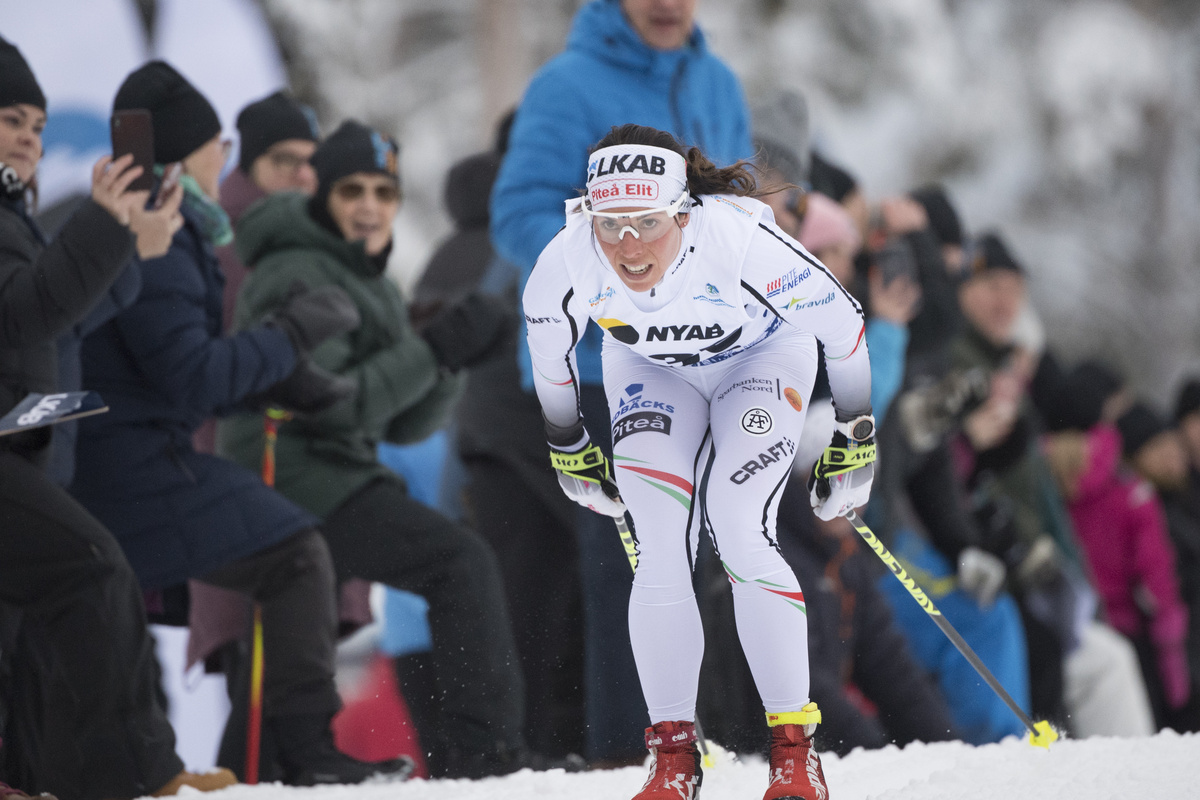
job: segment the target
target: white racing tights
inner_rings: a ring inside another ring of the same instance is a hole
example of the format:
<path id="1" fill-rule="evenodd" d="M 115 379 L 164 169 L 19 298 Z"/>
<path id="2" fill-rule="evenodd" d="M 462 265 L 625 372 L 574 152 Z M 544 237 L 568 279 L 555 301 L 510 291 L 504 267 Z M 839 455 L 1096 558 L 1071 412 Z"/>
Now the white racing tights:
<path id="1" fill-rule="evenodd" d="M 639 558 L 629 609 L 630 638 L 651 722 L 694 719 L 704 640 L 692 580 L 692 571 L 702 524 L 711 532 L 715 548 L 732 585 L 738 634 L 766 712 L 799 711 L 810 698 L 805 604 L 799 583 L 779 551 L 775 536 L 776 514 L 804 422 L 816 370 L 817 349 L 813 336 L 785 329 L 761 344 L 717 364 L 686 367 L 659 365 L 607 340 L 603 354 L 605 386 L 612 420 L 616 480 L 633 519 Z"/>

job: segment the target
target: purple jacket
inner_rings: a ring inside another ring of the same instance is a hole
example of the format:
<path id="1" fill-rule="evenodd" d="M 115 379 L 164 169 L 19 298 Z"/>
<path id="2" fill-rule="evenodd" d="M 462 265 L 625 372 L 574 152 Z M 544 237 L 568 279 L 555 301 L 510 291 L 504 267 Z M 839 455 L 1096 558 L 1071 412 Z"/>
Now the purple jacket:
<path id="1" fill-rule="evenodd" d="M 1121 467 L 1121 440 L 1118 431 L 1110 425 L 1098 425 L 1088 433 L 1088 463 L 1081 478 L 1077 496 L 1069 502 L 1069 510 L 1110 625 L 1129 637 L 1147 636 L 1160 649 L 1181 646 L 1186 634 L 1188 614 L 1180 596 L 1173 548 L 1169 540 L 1161 503 L 1152 486 Z"/>

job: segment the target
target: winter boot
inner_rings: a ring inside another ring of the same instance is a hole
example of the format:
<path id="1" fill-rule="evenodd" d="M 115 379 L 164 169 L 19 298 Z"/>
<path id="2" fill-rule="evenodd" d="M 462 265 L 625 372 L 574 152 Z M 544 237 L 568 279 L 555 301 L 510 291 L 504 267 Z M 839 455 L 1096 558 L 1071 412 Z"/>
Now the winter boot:
<path id="1" fill-rule="evenodd" d="M 763 800 L 828 800 L 828 793 L 819 756 L 813 748 L 812 737 L 817 725 L 822 719 L 816 703 L 809 702 L 800 712 L 768 713 L 767 718 L 771 733 L 769 764 L 770 772 L 770 783 Z"/>
<path id="2" fill-rule="evenodd" d="M 701 755 L 699 751 L 693 721 L 662 721 L 646 729 L 646 744 L 651 753 L 650 773 L 642 789 L 632 800 L 697 800 L 702 781 Z"/>
<path id="3" fill-rule="evenodd" d="M 202 792 L 214 791 L 236 785 L 238 781 L 235 775 L 229 769 L 219 768 L 211 772 L 203 773 L 194 773 L 184 770 L 164 786 L 150 795 L 154 797 L 163 797 L 177 795 L 183 787 L 189 787 Z"/>
<path id="4" fill-rule="evenodd" d="M 361 761 L 339 751 L 335 746 L 329 718 L 323 715 L 281 716 L 271 721 L 278 750 L 277 757 L 283 772 L 283 783 L 294 786 L 310 786 L 330 784 L 392 783 L 407 780 L 415 770 L 415 763 L 407 756 L 376 762 Z"/>

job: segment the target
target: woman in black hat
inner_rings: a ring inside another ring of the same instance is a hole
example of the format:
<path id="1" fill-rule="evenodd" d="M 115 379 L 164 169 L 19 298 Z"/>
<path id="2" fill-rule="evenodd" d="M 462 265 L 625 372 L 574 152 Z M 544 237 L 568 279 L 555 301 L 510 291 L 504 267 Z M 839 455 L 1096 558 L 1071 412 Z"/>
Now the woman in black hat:
<path id="1" fill-rule="evenodd" d="M 16 644 L 0 642 L 11 657 L 12 695 L 0 699 L 9 709 L 2 768 L 7 777 L 35 791 L 52 791 L 64 800 L 174 794 L 184 785 L 213 790 L 235 782 L 228 772 L 200 777 L 187 772 L 174 751 L 175 735 L 157 699 L 157 674 L 139 586 L 113 535 L 49 479 L 43 470 L 50 450 L 50 427 L 30 429 L 0 438 L 0 600 L 19 611 Z M 71 358 L 54 343 L 102 301 L 135 252 L 146 259 L 163 254 L 181 223 L 178 192 L 156 210 L 146 210 L 149 192 L 127 190 L 141 172 L 130 157 L 99 159 L 93 169 L 91 194 L 50 245 L 30 215 L 46 120 L 46 100 L 25 60 L 14 46 L 0 38 L 0 321 L 0 413 L 6 413 L 30 392 L 46 394 L 77 387 L 56 385 L 60 358 Z"/>
<path id="2" fill-rule="evenodd" d="M 302 411 L 316 411 L 346 394 L 345 384 L 313 367 L 307 354 L 326 338 L 358 326 L 358 317 L 342 292 L 296 288 L 269 322 L 229 337 L 222 336 L 222 278 L 213 247 L 230 239 L 228 218 L 218 205 L 219 179 L 226 157 L 219 120 L 208 100 L 168 64 L 156 60 L 129 74 L 115 97 L 114 110 L 144 108 L 153 119 L 156 171 L 175 161 L 183 165 L 183 224 L 163 257 L 135 261 L 144 286 L 136 302 L 84 339 L 84 382 L 102 393 L 112 410 L 81 424 L 76 477 L 71 492 L 115 533 L 144 589 L 165 589 L 193 579 L 250 594 L 262 607 L 264 644 L 263 729 L 275 747 L 280 772 L 259 774 L 291 784 L 359 783 L 378 774 L 406 777 L 412 764 L 360 762 L 335 750 L 329 721 L 341 705 L 333 681 L 336 619 L 333 571 L 328 551 L 315 528 L 318 520 L 265 485 L 256 474 L 229 461 L 194 451 L 191 436 L 205 419 L 251 403 L 273 402 Z"/>

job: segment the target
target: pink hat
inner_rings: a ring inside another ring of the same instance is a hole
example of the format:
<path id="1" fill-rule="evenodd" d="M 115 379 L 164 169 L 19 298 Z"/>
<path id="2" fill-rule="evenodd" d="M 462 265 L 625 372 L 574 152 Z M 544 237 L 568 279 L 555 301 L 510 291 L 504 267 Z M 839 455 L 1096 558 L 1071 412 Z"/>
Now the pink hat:
<path id="1" fill-rule="evenodd" d="M 861 236 L 851 216 L 839 203 L 820 193 L 812 192 L 807 196 L 807 206 L 798 237 L 801 244 L 812 253 L 817 254 L 822 250 L 840 244 L 849 244 L 856 250 L 861 243 Z"/>

